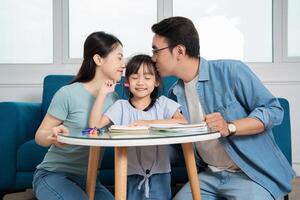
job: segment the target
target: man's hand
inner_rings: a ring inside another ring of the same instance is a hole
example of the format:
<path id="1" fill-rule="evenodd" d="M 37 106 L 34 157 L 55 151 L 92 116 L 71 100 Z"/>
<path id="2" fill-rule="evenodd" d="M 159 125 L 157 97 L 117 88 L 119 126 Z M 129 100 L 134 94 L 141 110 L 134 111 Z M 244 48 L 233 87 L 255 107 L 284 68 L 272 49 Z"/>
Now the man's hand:
<path id="1" fill-rule="evenodd" d="M 220 112 L 215 112 L 210 114 L 209 114 L 204 117 L 204 121 L 207 123 L 208 127 L 215 131 L 221 132 L 219 133 L 224 137 L 228 136 L 229 134 L 228 126 L 227 122 L 226 122 Z"/>
<path id="2" fill-rule="evenodd" d="M 48 140 L 50 140 L 52 144 L 54 144 L 56 146 L 61 148 L 65 146 L 67 144 L 62 143 L 57 141 L 57 136 L 60 135 L 67 135 L 69 134 L 69 130 L 63 125 L 58 125 L 60 126 L 53 127 L 51 132 L 53 133 L 49 136 L 48 135 Z"/>

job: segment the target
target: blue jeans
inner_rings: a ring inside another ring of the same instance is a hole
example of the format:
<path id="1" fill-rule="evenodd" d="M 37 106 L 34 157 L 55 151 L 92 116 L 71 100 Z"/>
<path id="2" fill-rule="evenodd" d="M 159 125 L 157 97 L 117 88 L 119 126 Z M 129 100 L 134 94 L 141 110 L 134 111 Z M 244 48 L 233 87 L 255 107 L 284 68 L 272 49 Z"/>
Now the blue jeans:
<path id="1" fill-rule="evenodd" d="M 202 200 L 274 200 L 271 194 L 264 188 L 249 178 L 242 172 L 231 172 L 225 171 L 217 172 L 213 172 L 209 170 L 204 171 L 199 174 L 199 178 L 201 190 L 201 194 Z M 192 196 L 189 183 L 186 183 L 183 187 L 176 195 L 172 200 L 192 200 Z"/>
<path id="2" fill-rule="evenodd" d="M 171 198 L 171 180 L 170 173 L 164 173 L 162 174 L 154 174 L 149 177 L 149 198 L 145 198 L 145 182 L 142 186 L 140 190 L 138 190 L 138 186 L 141 180 L 143 180 L 143 176 L 137 175 L 129 175 L 127 178 L 127 200 L 170 200 Z"/>
<path id="3" fill-rule="evenodd" d="M 33 179 L 33 190 L 36 197 L 40 200 L 88 200 L 87 194 L 85 192 L 85 188 L 86 176 L 72 174 L 60 172 L 52 172 L 40 169 L 35 172 Z M 96 183 L 95 196 L 94 200 L 114 200 L 113 196 L 98 180 Z"/>

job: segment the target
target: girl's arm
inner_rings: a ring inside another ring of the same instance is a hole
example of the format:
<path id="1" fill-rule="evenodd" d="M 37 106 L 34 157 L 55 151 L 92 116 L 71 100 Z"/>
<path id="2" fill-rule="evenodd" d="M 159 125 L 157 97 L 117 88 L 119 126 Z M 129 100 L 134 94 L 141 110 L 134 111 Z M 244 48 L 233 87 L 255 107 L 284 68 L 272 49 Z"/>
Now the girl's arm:
<path id="1" fill-rule="evenodd" d="M 69 131 L 68 130 L 64 125 L 61 124 L 64 122 L 56 118 L 49 114 L 46 114 L 41 124 L 36 133 L 35 138 L 35 139 L 37 143 L 38 144 L 45 147 L 48 147 L 53 144 L 59 147 L 63 147 L 65 145 L 64 144 L 57 141 L 57 136 L 60 134 L 68 134 Z"/>
<path id="2" fill-rule="evenodd" d="M 135 121 L 132 125 L 136 126 L 140 126 L 152 124 L 173 124 L 175 123 L 186 124 L 188 123 L 186 119 L 184 117 L 179 111 L 178 109 L 174 114 L 171 119 L 155 120 L 139 120 Z"/>
<path id="3" fill-rule="evenodd" d="M 98 92 L 98 94 L 95 101 L 93 106 L 91 110 L 89 121 L 89 127 L 94 128 L 94 127 L 101 128 L 111 123 L 111 120 L 107 117 L 103 115 L 103 107 L 107 94 L 114 91 L 115 83 L 110 81 L 106 81 L 101 87 Z"/>

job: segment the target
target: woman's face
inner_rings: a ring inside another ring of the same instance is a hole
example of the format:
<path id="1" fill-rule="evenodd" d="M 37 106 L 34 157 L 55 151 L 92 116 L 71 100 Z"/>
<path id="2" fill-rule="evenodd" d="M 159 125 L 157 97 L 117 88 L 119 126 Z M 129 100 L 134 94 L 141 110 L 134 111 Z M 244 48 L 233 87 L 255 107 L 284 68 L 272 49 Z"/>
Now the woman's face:
<path id="1" fill-rule="evenodd" d="M 122 75 L 125 68 L 125 65 L 123 55 L 123 49 L 121 45 L 118 45 L 113 51 L 109 53 L 107 57 L 103 59 L 103 63 L 100 67 L 100 68 L 102 72 L 108 79 L 118 81 L 120 80 Z"/>

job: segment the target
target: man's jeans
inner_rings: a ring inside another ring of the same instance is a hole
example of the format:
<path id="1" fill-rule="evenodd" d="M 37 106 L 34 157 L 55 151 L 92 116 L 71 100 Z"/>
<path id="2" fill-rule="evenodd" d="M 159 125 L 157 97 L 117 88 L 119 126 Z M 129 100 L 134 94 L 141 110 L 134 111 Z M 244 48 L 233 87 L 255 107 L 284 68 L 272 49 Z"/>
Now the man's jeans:
<path id="1" fill-rule="evenodd" d="M 67 173 L 57 172 L 52 172 L 45 170 L 40 169 L 35 172 L 33 180 L 33 190 L 36 197 L 40 200 L 87 200 L 88 198 L 85 192 L 85 187 L 86 177 L 84 176 L 76 175 Z M 113 196 L 98 180 L 96 183 L 95 200 L 114 200 Z"/>
<path id="2" fill-rule="evenodd" d="M 200 172 L 199 177 L 201 190 L 201 194 L 202 200 L 274 200 L 271 194 L 264 188 L 253 181 L 249 178 L 242 172 L 231 172 L 227 171 L 213 172 L 208 169 L 204 172 Z M 172 200 L 192 200 L 192 196 L 189 183 L 186 183 L 183 187 L 176 195 Z"/>

